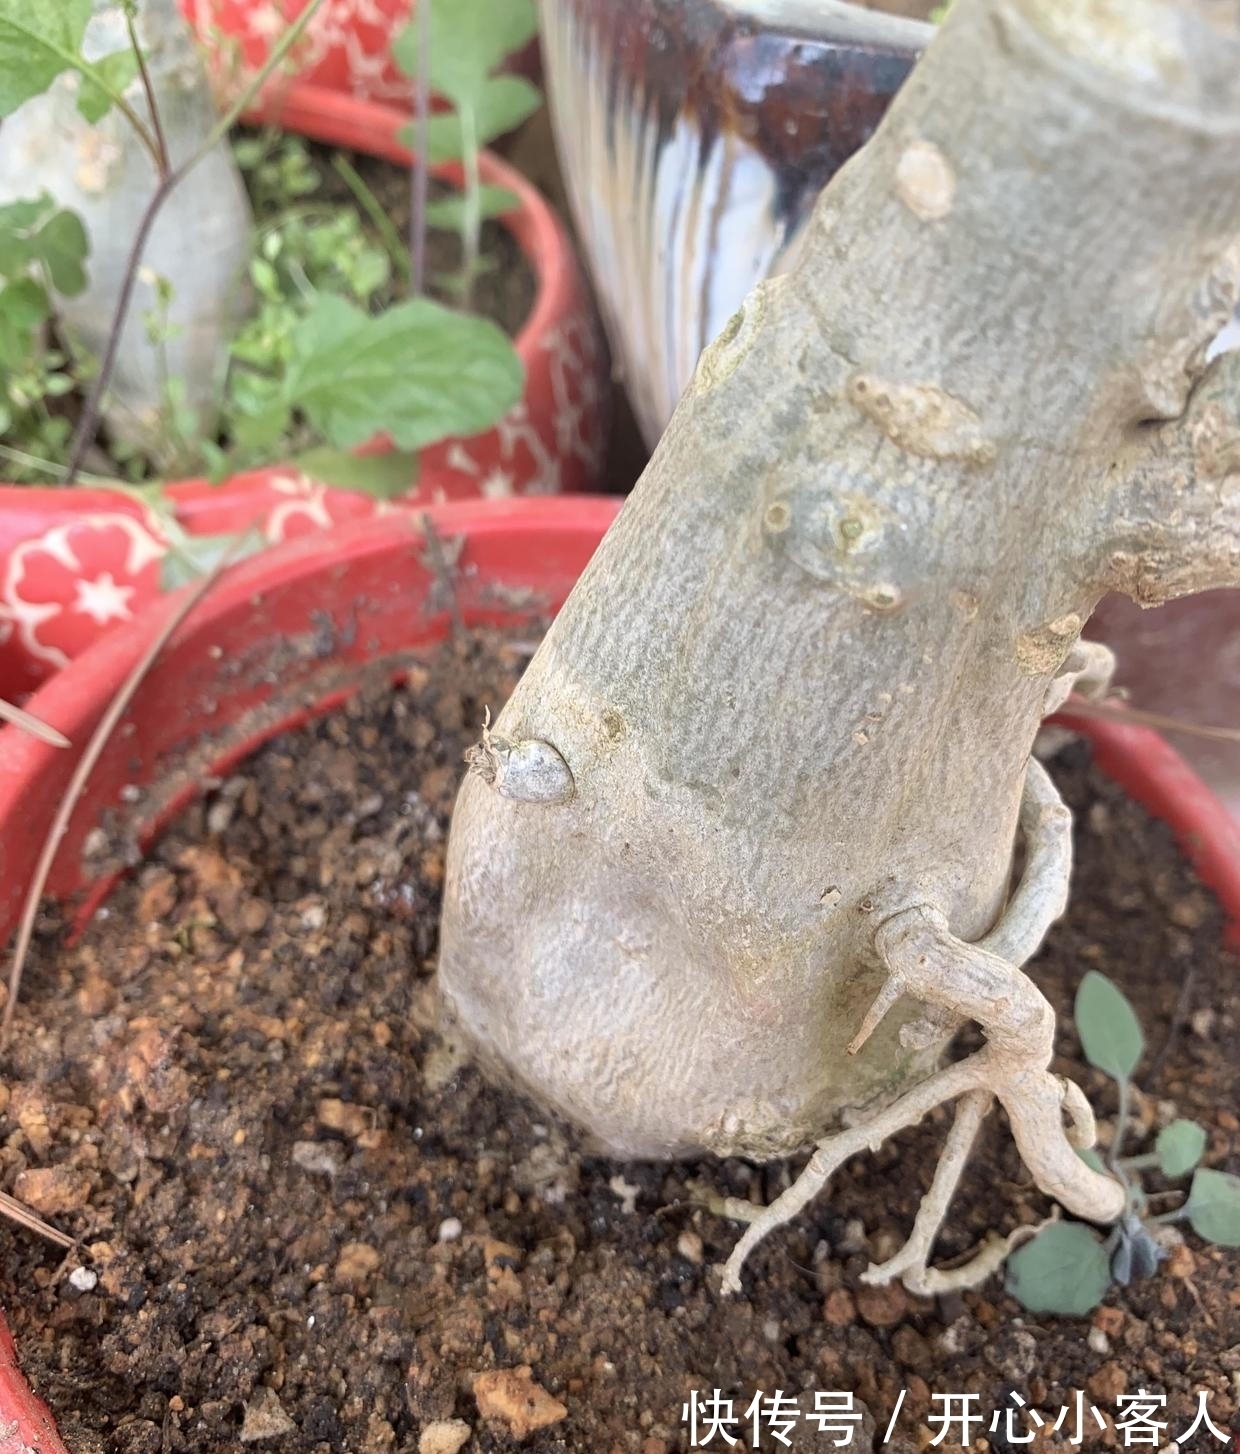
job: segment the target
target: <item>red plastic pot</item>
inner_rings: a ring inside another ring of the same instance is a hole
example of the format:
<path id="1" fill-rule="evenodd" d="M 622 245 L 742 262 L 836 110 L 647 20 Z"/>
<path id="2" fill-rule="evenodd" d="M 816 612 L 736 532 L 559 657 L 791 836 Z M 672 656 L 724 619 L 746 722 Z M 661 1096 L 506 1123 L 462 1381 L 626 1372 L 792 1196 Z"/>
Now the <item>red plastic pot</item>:
<path id="1" fill-rule="evenodd" d="M 425 551 L 426 538 L 416 516 L 407 513 L 345 526 L 333 537 L 309 536 L 262 553 L 230 570 L 168 643 L 101 758 L 63 841 L 49 889 L 59 898 L 76 900 L 80 923 L 96 909 L 114 881 L 96 877 L 82 857 L 86 835 L 104 812 L 138 816 L 139 837 L 148 842 L 214 775 L 227 773 L 262 742 L 345 699 L 356 686 L 363 665 L 443 639 L 450 619 Z M 536 623 L 560 606 L 618 510 L 617 500 L 578 496 L 551 501 L 459 502 L 426 511 L 440 539 L 459 539 L 456 605 L 468 625 Z M 1210 792 L 1163 740 L 1144 728 L 1088 719 L 1073 724 L 1093 742 L 1098 765 L 1171 827 L 1202 879 L 1214 888 L 1230 918 L 1232 939 L 1240 939 L 1240 832 Z M 49 747 L 13 727 L 0 728 L 0 936 L 12 931 L 25 881 L 73 767 L 75 753 Z M 166 597 L 95 644 L 39 691 L 30 708 L 81 745 L 176 602 Z M 0 1430 L 15 1430 L 0 1439 L 0 1454 L 17 1454 L 24 1442 L 49 1454 L 61 1449 L 38 1425 L 44 1413 L 16 1372 L 0 1333 Z"/>
<path id="2" fill-rule="evenodd" d="M 417 486 L 399 504 L 420 506 L 449 499 L 585 491 L 598 485 L 606 445 L 606 357 L 586 289 L 565 230 L 541 195 L 498 157 L 482 155 L 482 180 L 508 188 L 520 197 L 520 208 L 503 219 L 537 276 L 537 297 L 515 344 L 526 370 L 525 398 L 496 429 L 469 439 L 450 440 L 422 451 Z M 0 486 L 0 695 L 21 697 L 67 663 L 116 622 L 127 619 L 159 592 L 159 565 L 167 547 L 155 517 L 132 498 L 114 491 Z M 219 487 L 204 480 L 181 481 L 167 487 L 180 522 L 193 533 L 214 535 L 259 526 L 271 544 L 392 509 L 364 495 L 328 488 L 289 467 L 275 466 L 238 475 Z M 392 108 L 299 84 L 274 95 L 255 119 L 282 125 L 311 139 L 409 165 L 410 153 L 396 138 L 408 119 Z M 458 168 L 436 169 L 449 181 L 460 181 Z"/>
<path id="3" fill-rule="evenodd" d="M 325 0 L 290 57 L 290 70 L 302 81 L 371 100 L 406 102 L 410 83 L 390 60 L 391 39 L 409 20 L 414 0 Z M 207 47 L 224 66 L 253 71 L 263 64 L 272 44 L 304 10 L 309 0 L 181 0 L 181 9 Z"/>
<path id="4" fill-rule="evenodd" d="M 325 0 L 290 57 L 289 68 L 301 81 L 363 98 L 409 107 L 410 81 L 390 60 L 391 39 L 410 20 L 414 0 Z M 181 9 L 207 47 L 224 66 L 236 65 L 239 70 L 256 70 L 265 60 L 273 41 L 305 10 L 308 0 L 181 0 Z M 533 77 L 539 68 L 536 43 L 515 55 L 510 67 Z"/>

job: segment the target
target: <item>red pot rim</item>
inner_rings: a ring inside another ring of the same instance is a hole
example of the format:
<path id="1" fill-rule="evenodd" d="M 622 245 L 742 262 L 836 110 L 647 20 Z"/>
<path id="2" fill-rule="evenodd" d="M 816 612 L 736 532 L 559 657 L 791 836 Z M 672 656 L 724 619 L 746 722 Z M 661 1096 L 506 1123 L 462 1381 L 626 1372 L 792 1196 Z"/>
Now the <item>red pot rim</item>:
<path id="1" fill-rule="evenodd" d="M 1166 823 L 1202 882 L 1212 889 L 1227 915 L 1226 942 L 1240 946 L 1240 826 L 1213 791 L 1165 738 L 1148 728 L 1111 719 L 1076 716 L 1068 709 L 1056 718 L 1090 741 L 1096 765 L 1153 815 Z"/>
<path id="2" fill-rule="evenodd" d="M 426 538 L 418 523 L 427 517 L 441 536 L 460 536 L 478 557 L 483 590 L 475 595 L 472 615 L 498 620 L 534 609 L 498 598 L 488 606 L 485 587 L 510 584 L 514 574 L 564 586 L 569 575 L 580 570 L 621 507 L 613 497 L 569 497 L 458 502 L 399 517 L 358 522 L 333 536 L 310 536 L 260 553 L 230 570 L 175 634 L 169 652 L 209 639 L 213 628 L 251 617 L 261 600 L 374 558 L 385 560 Z M 1230 939 L 1240 939 L 1240 832 L 1218 800 L 1168 743 L 1148 729 L 1111 720 L 1066 718 L 1093 745 L 1098 765 L 1154 814 L 1168 823 L 1193 866 L 1218 896 L 1228 916 Z M 114 694 L 123 677 L 176 606 L 177 597 L 169 595 L 95 643 L 43 687 L 29 704 L 32 711 L 77 742 Z M 46 1454 L 65 1454 L 45 1406 L 32 1393 L 13 1360 L 11 1338 L 0 1314 L 0 1454 L 25 1454 L 30 1445 Z M 15 823 L 30 828 L 29 789 L 41 775 L 65 770 L 59 751 L 8 725 L 0 729 L 0 848 Z M 225 756 L 229 766 L 261 743 L 316 710 L 307 706 L 251 732 Z M 339 637 L 330 645 L 341 663 L 364 660 L 366 646 L 350 655 Z M 164 822 L 201 786 L 200 778 L 177 802 L 165 804 L 156 821 Z M 320 692 L 315 702 L 338 701 L 345 693 L 338 684 L 332 692 Z M 423 609 L 423 636 L 429 639 L 433 612 Z"/>
<path id="3" fill-rule="evenodd" d="M 478 158 L 481 181 L 511 190 L 519 199 L 520 207 L 498 219 L 511 233 L 534 274 L 536 289 L 529 315 L 513 342 L 528 376 L 545 336 L 574 305 L 576 261 L 566 232 L 549 203 L 524 176 L 493 153 L 483 150 Z M 413 153 L 397 139 L 410 122 L 409 115 L 390 105 L 358 99 L 339 91 L 300 82 L 280 82 L 244 117 L 249 123 L 279 125 L 315 141 L 408 166 Z M 262 488 L 271 471 L 289 468 L 288 462 L 276 459 L 266 465 L 232 475 L 223 487 L 200 477 L 168 482 L 166 492 L 179 508 L 218 496 L 224 487 L 234 496 Z M 62 508 L 64 487 L 0 484 L 0 505 L 7 509 L 11 500 L 40 515 L 53 505 Z M 463 177 L 459 164 L 449 163 L 431 167 L 432 175 L 458 185 Z M 101 485 L 88 492 L 95 502 L 116 496 Z M 383 447 L 378 439 L 363 449 Z M 20 502 L 11 492 L 20 492 Z"/>

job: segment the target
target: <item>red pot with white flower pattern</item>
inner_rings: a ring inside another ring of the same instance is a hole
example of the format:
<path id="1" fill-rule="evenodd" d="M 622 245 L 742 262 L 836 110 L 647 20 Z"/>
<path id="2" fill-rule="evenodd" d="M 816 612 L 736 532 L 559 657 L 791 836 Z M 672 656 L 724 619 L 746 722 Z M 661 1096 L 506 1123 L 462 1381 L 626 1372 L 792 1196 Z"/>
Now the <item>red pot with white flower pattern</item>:
<path id="1" fill-rule="evenodd" d="M 192 534 L 221 534 L 257 527 L 270 544 L 386 511 L 464 498 L 573 493 L 596 487 L 603 462 L 606 426 L 606 357 L 588 294 L 564 228 L 542 196 L 499 158 L 483 153 L 481 178 L 516 193 L 521 205 L 502 219 L 531 266 L 537 283 L 534 304 L 514 343 L 526 371 L 525 397 L 495 429 L 471 438 L 445 441 L 422 451 L 416 488 L 393 504 L 324 485 L 286 465 L 239 474 L 218 487 L 202 479 L 171 483 L 166 492 L 180 524 Z M 160 564 L 169 547 L 154 514 L 128 494 L 100 489 L 0 486 L 0 697 L 21 697 L 68 662 L 118 621 L 127 619 L 160 591 Z M 410 153 L 396 138 L 408 119 L 395 109 L 310 86 L 286 87 L 255 116 L 324 143 L 409 165 Z M 451 165 L 435 171 L 451 182 L 460 176 Z"/>
<path id="2" fill-rule="evenodd" d="M 409 80 L 391 60 L 391 38 L 410 20 L 414 0 L 324 0 L 288 59 L 287 68 L 302 81 L 367 99 L 409 106 Z M 181 0 L 181 9 L 223 71 L 253 72 L 264 62 L 273 43 L 305 9 L 310 0 Z M 540 67 L 536 41 L 513 56 L 507 67 L 533 77 Z"/>

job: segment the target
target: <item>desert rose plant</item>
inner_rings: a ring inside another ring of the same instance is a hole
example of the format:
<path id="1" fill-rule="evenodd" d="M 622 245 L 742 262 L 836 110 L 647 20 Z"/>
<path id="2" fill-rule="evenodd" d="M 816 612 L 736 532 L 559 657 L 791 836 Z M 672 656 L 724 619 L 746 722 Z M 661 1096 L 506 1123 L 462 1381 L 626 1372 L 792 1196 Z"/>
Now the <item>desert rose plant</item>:
<path id="1" fill-rule="evenodd" d="M 1112 1224 L 1126 1209 L 1122 1181 L 1082 1155 L 1095 1129 L 1083 1091 L 1051 1073 L 1055 1015 L 1023 967 L 1066 905 L 1071 817 L 1031 748 L 1045 714 L 1107 673 L 1106 654 L 1079 639 L 1100 596 L 1118 590 L 1145 604 L 1240 581 L 1240 382 L 1235 355 L 1204 367 L 1205 349 L 1234 308 L 1240 269 L 1240 12 L 1201 0 L 959 0 L 875 137 L 826 189 L 793 272 L 759 286 L 705 355 L 650 467 L 474 757 L 456 809 L 448 863 L 440 976 L 448 1009 L 489 1061 L 625 1157 L 709 1152 L 761 1159 L 817 1146 L 799 1179 L 768 1208 L 724 1204 L 750 1223 L 725 1271 L 732 1290 L 755 1243 L 801 1210 L 842 1163 L 948 1102 L 957 1108 L 938 1170 L 904 1248 L 869 1276 L 924 1291 L 977 1281 L 1003 1259 L 999 1240 L 950 1274 L 929 1267 L 929 1255 L 981 1120 L 998 1100 L 1036 1184 L 1077 1217 Z M 956 1030 L 971 1020 L 985 1035 L 976 1053 L 943 1059 Z"/>

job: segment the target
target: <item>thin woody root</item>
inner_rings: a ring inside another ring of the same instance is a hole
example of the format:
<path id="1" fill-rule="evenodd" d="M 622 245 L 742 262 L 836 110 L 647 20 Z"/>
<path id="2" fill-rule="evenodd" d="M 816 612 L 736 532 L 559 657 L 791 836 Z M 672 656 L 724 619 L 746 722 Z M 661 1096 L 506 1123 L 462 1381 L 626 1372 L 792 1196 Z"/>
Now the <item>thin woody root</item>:
<path id="1" fill-rule="evenodd" d="M 872 1150 L 940 1105 L 956 1100 L 958 1108 L 931 1185 L 920 1204 L 911 1235 L 895 1257 L 866 1271 L 865 1281 L 882 1285 L 900 1276 L 911 1292 L 925 1294 L 975 1286 L 995 1272 L 1026 1228 L 1006 1238 L 992 1237 L 963 1265 L 949 1270 L 930 1268 L 929 1259 L 981 1124 L 996 1099 L 1003 1105 L 1022 1156 L 1040 1188 L 1074 1214 L 1101 1223 L 1116 1221 L 1124 1207 L 1124 1191 L 1118 1180 L 1093 1170 L 1076 1154 L 1097 1136 L 1093 1114 L 1080 1087 L 1050 1073 L 1055 1023 L 1052 1009 L 1020 967 L 1035 951 L 1066 905 L 1071 861 L 1071 817 L 1041 764 L 1029 761 L 1020 811 L 1028 866 L 1000 922 L 981 942 L 971 945 L 952 936 L 942 913 L 929 905 L 902 910 L 880 925 L 874 942 L 888 976 L 847 1049 L 856 1055 L 901 998 L 915 999 L 944 1024 L 974 1020 L 983 1028 L 987 1043 L 980 1051 L 928 1077 L 879 1113 L 820 1141 L 797 1181 L 766 1208 L 726 1199 L 717 1209 L 749 1224 L 723 1268 L 723 1292 L 738 1292 L 744 1262 L 764 1238 L 796 1216 L 817 1195 L 844 1162 L 866 1149 Z"/>

